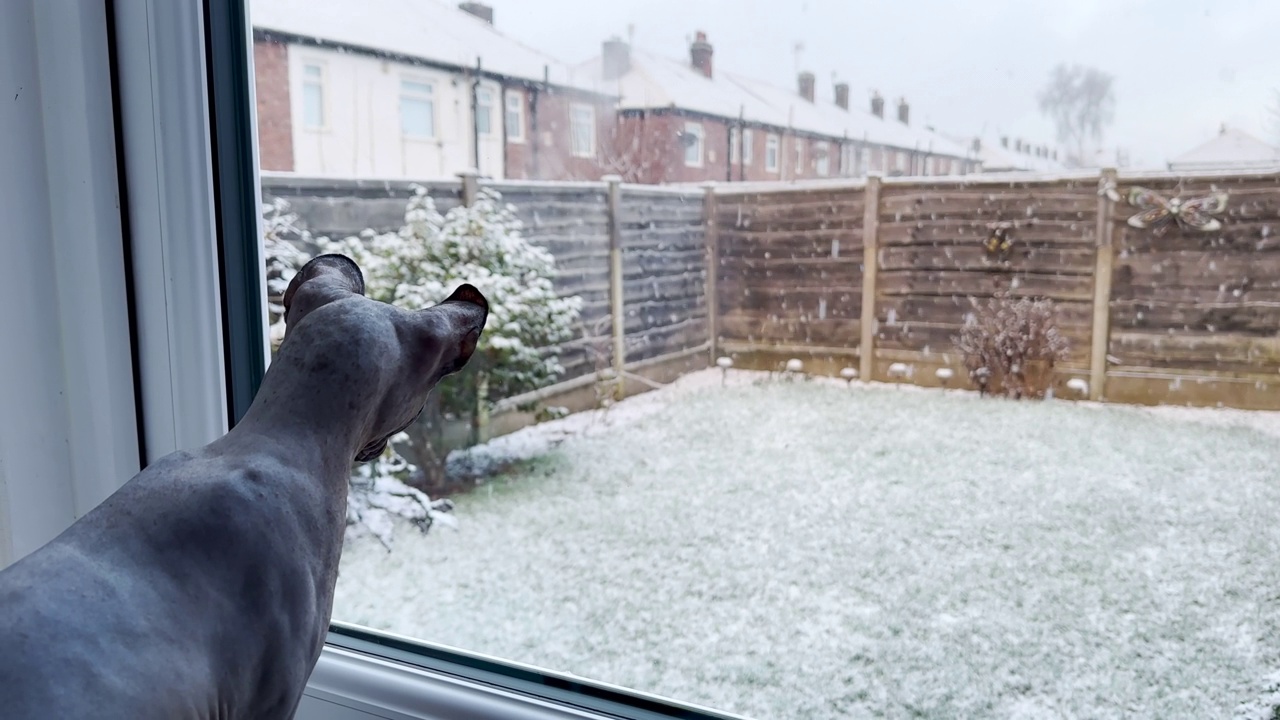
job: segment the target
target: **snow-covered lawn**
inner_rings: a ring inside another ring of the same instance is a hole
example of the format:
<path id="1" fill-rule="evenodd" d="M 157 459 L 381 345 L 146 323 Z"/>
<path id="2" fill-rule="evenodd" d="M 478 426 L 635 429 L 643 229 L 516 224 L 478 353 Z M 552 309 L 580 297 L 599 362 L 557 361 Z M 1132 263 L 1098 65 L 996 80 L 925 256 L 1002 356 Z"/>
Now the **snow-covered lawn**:
<path id="1" fill-rule="evenodd" d="M 619 405 L 605 421 L 583 414 L 497 440 L 480 456 L 538 455 L 518 472 L 456 499 L 458 526 L 422 536 L 409 526 L 399 529 L 392 554 L 370 538 L 350 546 L 344 555 L 334 618 L 577 674 L 760 718 L 1178 718 L 1271 717 L 1268 696 L 1280 658 L 1280 427 L 1274 415 L 980 399 L 973 395 L 817 382 L 755 384 L 759 377 L 735 372 L 727 389 L 715 370 Z"/>

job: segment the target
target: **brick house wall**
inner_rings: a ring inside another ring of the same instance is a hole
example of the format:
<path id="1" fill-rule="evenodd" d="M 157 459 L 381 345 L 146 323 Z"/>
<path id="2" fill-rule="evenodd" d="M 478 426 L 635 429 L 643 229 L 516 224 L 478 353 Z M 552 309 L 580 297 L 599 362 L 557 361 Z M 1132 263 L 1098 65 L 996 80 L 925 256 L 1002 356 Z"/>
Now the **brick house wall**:
<path id="1" fill-rule="evenodd" d="M 563 180 L 597 180 L 611 172 L 606 145 L 613 132 L 613 112 L 611 101 L 592 95 L 585 95 L 559 89 L 513 86 L 507 91 L 522 93 L 524 137 L 522 142 L 508 139 L 506 150 L 506 177 L 512 179 Z M 595 148 L 589 156 L 574 155 L 570 119 L 571 109 L 576 103 L 594 107 L 595 127 Z"/>
<path id="2" fill-rule="evenodd" d="M 269 40 L 255 39 L 254 48 L 255 86 L 260 166 L 264 171 L 294 171 L 294 159 L 288 62 L 288 48 L 286 44 Z"/>

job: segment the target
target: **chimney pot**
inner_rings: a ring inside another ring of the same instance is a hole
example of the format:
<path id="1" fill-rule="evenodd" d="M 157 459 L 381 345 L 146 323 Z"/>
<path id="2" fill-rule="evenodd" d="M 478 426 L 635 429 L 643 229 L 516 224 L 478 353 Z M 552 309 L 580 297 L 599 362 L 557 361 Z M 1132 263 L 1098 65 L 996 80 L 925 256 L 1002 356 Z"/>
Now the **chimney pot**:
<path id="1" fill-rule="evenodd" d="M 845 110 L 849 110 L 849 97 L 850 87 L 847 82 L 841 82 L 835 84 L 835 103 L 841 108 Z"/>
<path id="2" fill-rule="evenodd" d="M 874 116 L 883 119 L 884 115 L 884 100 L 878 91 L 873 93 L 871 100 L 871 111 Z"/>
<path id="3" fill-rule="evenodd" d="M 458 8 L 482 20 L 491 25 L 494 25 L 494 11 L 491 6 L 481 2 L 459 2 Z"/>
<path id="4" fill-rule="evenodd" d="M 814 74 L 806 71 L 799 74 L 798 82 L 800 95 L 807 101 L 811 103 L 815 100 L 815 87 L 816 79 Z"/>
<path id="5" fill-rule="evenodd" d="M 698 30 L 695 35 L 695 40 L 690 47 L 691 65 L 702 73 L 707 78 L 713 78 L 713 46 L 708 42 L 706 33 Z"/>

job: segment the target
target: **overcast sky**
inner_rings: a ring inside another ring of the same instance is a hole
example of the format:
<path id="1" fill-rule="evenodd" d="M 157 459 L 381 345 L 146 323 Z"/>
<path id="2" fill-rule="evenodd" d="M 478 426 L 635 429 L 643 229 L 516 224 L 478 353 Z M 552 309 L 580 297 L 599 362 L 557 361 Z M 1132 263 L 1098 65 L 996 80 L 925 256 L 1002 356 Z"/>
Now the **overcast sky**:
<path id="1" fill-rule="evenodd" d="M 1268 111 L 1280 86 L 1280 0 L 791 0 L 491 0 L 498 29 L 568 62 L 579 62 L 599 53 L 600 41 L 615 34 L 625 38 L 631 24 L 636 45 L 673 57 L 687 57 L 687 42 L 696 30 L 706 31 L 715 49 L 715 66 L 792 87 L 798 68 L 817 74 L 820 94 L 830 94 L 833 75 L 852 84 L 852 102 L 866 103 L 873 88 L 892 100 L 904 95 L 911 104 L 913 122 L 929 123 L 948 133 L 1020 136 L 1035 143 L 1054 141 L 1053 126 L 1037 112 L 1036 97 L 1054 65 L 1063 62 L 1088 64 L 1115 75 L 1116 117 L 1105 141 L 1128 149 L 1133 164 L 1158 164 L 1210 138 L 1224 122 L 1275 142 Z M 795 44 L 804 44 L 797 68 Z"/>

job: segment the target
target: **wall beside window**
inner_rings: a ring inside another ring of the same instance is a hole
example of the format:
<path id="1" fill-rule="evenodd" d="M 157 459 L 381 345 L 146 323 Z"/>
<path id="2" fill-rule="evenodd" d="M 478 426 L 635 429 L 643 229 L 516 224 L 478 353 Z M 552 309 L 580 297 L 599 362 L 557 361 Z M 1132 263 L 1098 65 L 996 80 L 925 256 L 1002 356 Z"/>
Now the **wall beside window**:
<path id="1" fill-rule="evenodd" d="M 258 84 L 259 107 L 275 92 L 288 97 L 291 106 L 293 170 L 300 174 L 349 177 L 412 178 L 449 177 L 474 165 L 470 83 L 449 72 L 355 53 L 291 45 L 287 49 L 290 82 L 287 87 L 275 89 Z M 501 178 L 504 160 L 497 104 L 501 89 L 496 82 L 482 81 L 480 88 L 491 96 L 490 132 L 480 136 L 480 172 Z M 316 92 L 308 88 L 307 66 L 323 66 L 321 92 L 322 124 L 309 127 L 307 120 L 316 120 Z M 424 106 L 431 103 L 431 118 L 424 118 Z"/>

